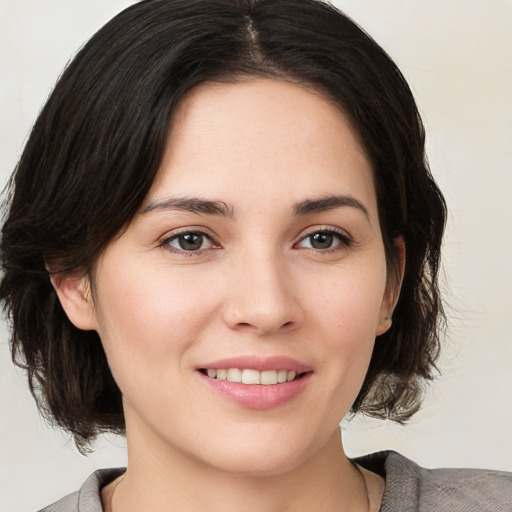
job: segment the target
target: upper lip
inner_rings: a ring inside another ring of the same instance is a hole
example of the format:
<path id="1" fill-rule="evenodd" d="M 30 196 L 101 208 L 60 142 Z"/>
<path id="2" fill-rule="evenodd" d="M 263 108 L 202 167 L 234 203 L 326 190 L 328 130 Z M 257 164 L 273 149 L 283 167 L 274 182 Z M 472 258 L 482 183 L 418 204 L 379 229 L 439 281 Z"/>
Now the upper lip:
<path id="1" fill-rule="evenodd" d="M 212 361 L 196 367 L 199 369 L 228 369 L 232 368 L 245 369 L 252 369 L 260 371 L 273 370 L 285 370 L 294 371 L 297 373 L 304 373 L 312 371 L 311 367 L 300 362 L 292 358 L 285 356 L 257 357 L 256 356 L 238 356 Z"/>

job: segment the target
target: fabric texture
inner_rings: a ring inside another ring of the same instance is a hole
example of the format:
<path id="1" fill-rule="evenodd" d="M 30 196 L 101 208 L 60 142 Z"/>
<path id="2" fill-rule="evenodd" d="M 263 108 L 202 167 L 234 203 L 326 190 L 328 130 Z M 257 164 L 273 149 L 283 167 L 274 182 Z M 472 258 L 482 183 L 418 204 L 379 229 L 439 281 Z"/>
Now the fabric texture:
<path id="1" fill-rule="evenodd" d="M 380 512 L 512 512 L 512 473 L 500 471 L 473 469 L 424 469 L 412 461 L 395 452 L 389 451 L 369 455 L 355 460 L 362 466 L 383 476 L 387 482 Z"/>
<path id="2" fill-rule="evenodd" d="M 354 460 L 361 466 L 384 477 L 386 481 L 386 485 L 381 512 L 512 512 L 512 473 L 488 470 L 468 469 L 425 469 L 396 452 L 386 451 L 365 456 Z M 125 471 L 123 468 L 98 470 L 88 478 L 80 490 L 43 509 L 38 512 L 102 512 L 101 497 L 101 489 Z"/>

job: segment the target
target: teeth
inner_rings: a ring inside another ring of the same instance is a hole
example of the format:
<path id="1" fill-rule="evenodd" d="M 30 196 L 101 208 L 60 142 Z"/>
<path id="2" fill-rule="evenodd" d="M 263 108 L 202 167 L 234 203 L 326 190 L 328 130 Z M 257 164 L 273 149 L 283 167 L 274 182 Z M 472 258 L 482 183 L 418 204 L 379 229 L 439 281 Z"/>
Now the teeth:
<path id="1" fill-rule="evenodd" d="M 242 381 L 242 371 L 236 368 L 232 368 L 227 370 L 227 380 L 230 382 L 238 383 Z"/>
<path id="2" fill-rule="evenodd" d="M 244 369 L 242 372 L 242 382 L 245 384 L 260 384 L 261 380 L 261 375 L 259 371 L 250 369 Z"/>
<path id="3" fill-rule="evenodd" d="M 271 371 L 262 371 L 261 374 L 261 384 L 264 385 L 272 385 L 277 384 L 278 380 L 278 372 L 274 370 L 269 370 Z"/>
<path id="4" fill-rule="evenodd" d="M 245 369 L 232 368 L 228 369 L 207 369 L 206 372 L 208 377 L 220 380 L 226 380 L 230 382 L 247 384 L 252 385 L 273 385 L 292 381 L 296 378 L 297 374 L 295 371 L 282 369 L 283 370 L 267 370 L 262 372 L 252 369 Z"/>
<path id="5" fill-rule="evenodd" d="M 287 374 L 288 374 L 287 370 L 279 370 L 277 373 L 277 379 L 278 383 L 283 383 L 287 381 Z M 292 380 L 291 378 L 290 380 Z"/>

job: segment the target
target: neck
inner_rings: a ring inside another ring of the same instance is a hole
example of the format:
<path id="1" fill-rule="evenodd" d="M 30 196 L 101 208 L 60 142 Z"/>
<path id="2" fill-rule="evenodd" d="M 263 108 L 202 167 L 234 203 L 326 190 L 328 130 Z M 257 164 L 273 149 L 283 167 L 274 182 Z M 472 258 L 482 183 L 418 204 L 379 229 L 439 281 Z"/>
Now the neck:
<path id="1" fill-rule="evenodd" d="M 314 456 L 297 466 L 278 474 L 262 475 L 233 474 L 204 464 L 157 440 L 144 436 L 140 436 L 145 442 L 133 443 L 128 431 L 128 447 L 129 463 L 125 477 L 116 490 L 113 502 L 113 512 L 128 512 L 147 509 L 156 512 L 169 512 L 173 510 L 188 512 L 208 510 L 214 512 L 227 512 L 243 510 L 247 512 L 259 512 L 263 510 L 270 512 L 298 512 L 315 510 L 356 512 L 367 510 L 367 499 L 364 480 L 344 453 L 340 434 L 338 429 L 323 447 L 316 451 Z"/>

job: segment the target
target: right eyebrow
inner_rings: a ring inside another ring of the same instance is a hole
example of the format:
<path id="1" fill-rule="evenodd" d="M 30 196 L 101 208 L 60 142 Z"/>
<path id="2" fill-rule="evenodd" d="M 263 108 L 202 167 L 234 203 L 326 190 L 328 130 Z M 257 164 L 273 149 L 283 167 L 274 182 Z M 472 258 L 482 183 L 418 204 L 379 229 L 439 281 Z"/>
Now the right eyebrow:
<path id="1" fill-rule="evenodd" d="M 157 210 L 180 210 L 209 215 L 214 215 L 232 218 L 234 217 L 234 212 L 233 207 L 222 201 L 217 201 L 207 200 L 196 197 L 179 196 L 177 197 L 171 197 L 151 202 L 146 206 L 144 208 L 141 213 L 144 214 Z"/>

